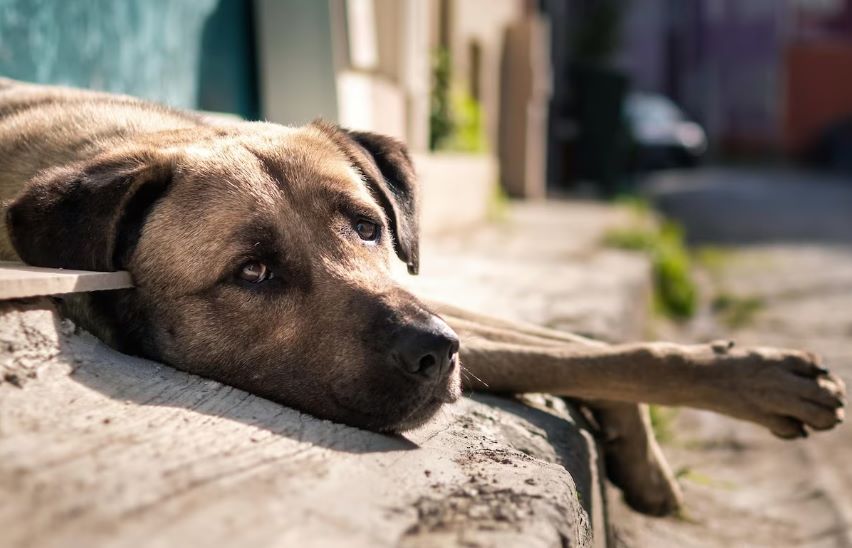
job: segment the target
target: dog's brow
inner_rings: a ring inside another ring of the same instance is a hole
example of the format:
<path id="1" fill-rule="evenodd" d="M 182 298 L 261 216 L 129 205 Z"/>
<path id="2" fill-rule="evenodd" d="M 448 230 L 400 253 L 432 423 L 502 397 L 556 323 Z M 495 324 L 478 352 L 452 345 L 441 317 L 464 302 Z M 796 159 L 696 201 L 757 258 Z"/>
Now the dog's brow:
<path id="1" fill-rule="evenodd" d="M 384 219 L 382 212 L 376 203 L 370 199 L 370 194 L 362 195 L 342 189 L 326 185 L 318 185 L 316 191 L 321 200 L 325 203 L 330 204 L 331 208 L 335 210 L 351 214 L 355 214 L 368 215 L 380 219 Z"/>
<path id="2" fill-rule="evenodd" d="M 283 190 L 288 190 L 284 180 L 281 167 L 276 165 L 271 159 L 251 147 L 244 144 L 243 147 L 258 160 L 264 172 L 275 182 L 277 186 Z"/>

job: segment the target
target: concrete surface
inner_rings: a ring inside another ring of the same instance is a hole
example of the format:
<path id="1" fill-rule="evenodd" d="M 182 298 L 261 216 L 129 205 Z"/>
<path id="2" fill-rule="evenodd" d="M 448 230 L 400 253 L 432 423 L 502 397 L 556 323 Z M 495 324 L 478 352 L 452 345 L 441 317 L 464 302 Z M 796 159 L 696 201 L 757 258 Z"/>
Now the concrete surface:
<path id="1" fill-rule="evenodd" d="M 596 487 L 594 446 L 557 400 L 540 398 L 538 406 L 479 395 L 449 407 L 427 427 L 401 437 L 383 436 L 319 420 L 212 381 L 189 375 L 153 362 L 121 355 L 62 320 L 42 304 L 5 303 L 0 318 L 0 373 L 0 546 L 243 546 L 248 545 L 355 546 L 512 545 L 539 546 L 592 546 L 592 515 L 602 516 Z"/>
<path id="2" fill-rule="evenodd" d="M 499 175 L 497 160 L 492 156 L 485 154 L 440 153 L 414 153 L 413 159 L 420 186 L 420 224 L 421 234 L 428 238 L 437 235 L 451 236 L 475 229 L 487 220 L 490 206 L 494 201 Z"/>
<path id="3" fill-rule="evenodd" d="M 215 382 L 189 375 L 160 364 L 119 354 L 55 315 L 44 301 L 0 303 L 0 546 L 157 546 L 190 544 L 216 546 L 275 545 L 324 546 L 602 546 L 608 538 L 595 444 L 560 400 L 539 396 L 518 401 L 474 394 L 445 409 L 430 425 L 404 436 L 383 436 L 319 420 Z M 646 263 L 634 256 L 602 251 L 597 246 L 605 229 L 624 220 L 621 213 L 590 204 L 519 205 L 502 223 L 457 237 L 424 242 L 424 276 L 410 281 L 420 291 L 487 312 L 617 338 L 637 331 L 648 286 Z"/>
<path id="4" fill-rule="evenodd" d="M 602 248 L 601 238 L 611 228 L 631 225 L 630 211 L 592 202 L 552 202 L 517 202 L 505 211 L 501 221 L 459 234 L 426 239 L 421 249 L 421 276 L 401 278 L 416 293 L 488 314 L 574 332 L 609 341 L 624 341 L 642 338 L 652 289 L 649 263 L 641 255 Z"/>

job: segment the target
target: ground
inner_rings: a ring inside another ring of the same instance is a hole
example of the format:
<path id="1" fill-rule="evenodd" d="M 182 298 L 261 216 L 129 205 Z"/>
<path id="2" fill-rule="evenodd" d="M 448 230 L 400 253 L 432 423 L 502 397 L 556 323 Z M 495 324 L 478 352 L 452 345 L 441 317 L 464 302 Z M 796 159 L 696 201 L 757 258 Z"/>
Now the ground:
<path id="1" fill-rule="evenodd" d="M 704 306 L 695 321 L 678 329 L 662 328 L 655 334 L 684 341 L 731 337 L 741 344 L 804 348 L 822 354 L 828 366 L 852 386 L 852 234 L 852 181 L 839 181 L 804 173 L 772 170 L 716 170 L 664 175 L 651 182 L 648 192 L 665 213 L 683 223 L 697 251 Z M 683 410 L 668 414 L 670 438 L 663 447 L 680 476 L 688 505 L 682 518 L 652 519 L 635 514 L 619 504 L 613 504 L 613 518 L 621 544 L 632 546 L 852 546 L 852 432 L 847 425 L 794 442 L 776 440 L 758 427 L 702 412 Z"/>
<path id="2" fill-rule="evenodd" d="M 806 348 L 823 354 L 828 365 L 852 387 L 852 183 L 790 170 L 705 169 L 657 176 L 648 187 L 649 195 L 664 213 L 683 223 L 695 251 L 702 302 L 696 319 L 680 327 L 658 321 L 645 333 L 636 332 L 648 310 L 641 303 L 642 266 L 599 248 L 600 225 L 618 223 L 616 209 L 583 202 L 545 206 L 524 203 L 511 209 L 511 221 L 463 236 L 429 241 L 424 253 L 425 278 L 412 282 L 421 290 L 482 311 L 575 331 L 614 341 L 642 338 L 694 342 L 733 336 L 739 344 Z M 682 516 L 662 519 L 645 517 L 625 507 L 616 489 L 610 488 L 609 503 L 616 544 L 624 546 L 852 546 L 852 431 L 844 425 L 828 433 L 815 433 L 806 440 L 791 442 L 777 440 L 760 427 L 704 412 L 688 410 L 663 411 L 664 449 L 680 477 L 688 504 Z M 615 318 L 636 317 L 619 325 Z"/>

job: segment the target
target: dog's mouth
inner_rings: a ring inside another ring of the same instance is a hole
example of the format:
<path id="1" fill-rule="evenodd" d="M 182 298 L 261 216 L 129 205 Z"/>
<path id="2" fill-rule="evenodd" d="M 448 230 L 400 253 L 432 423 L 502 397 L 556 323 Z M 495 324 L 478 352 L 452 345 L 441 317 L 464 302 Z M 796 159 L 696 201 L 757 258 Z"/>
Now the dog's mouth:
<path id="1" fill-rule="evenodd" d="M 439 410 L 443 405 L 453 403 L 462 397 L 461 384 L 457 362 L 447 376 L 432 385 L 429 390 L 424 390 L 417 396 L 412 395 L 407 401 L 398 401 L 395 409 L 372 409 L 367 405 L 361 405 L 350 398 L 349 394 L 337 393 L 331 389 L 330 395 L 337 407 L 346 413 L 346 418 L 340 421 L 353 426 L 388 433 L 398 433 L 414 429 L 427 423 Z"/>
<path id="2" fill-rule="evenodd" d="M 412 410 L 409 414 L 396 424 L 389 427 L 386 431 L 391 432 L 403 432 L 417 428 L 428 422 L 438 411 L 443 405 L 453 403 L 459 400 L 461 396 L 461 384 L 457 374 L 453 372 L 445 382 L 438 383 L 434 388 L 431 394 L 429 394 L 419 406 Z M 454 369 L 458 369 L 457 363 Z"/>

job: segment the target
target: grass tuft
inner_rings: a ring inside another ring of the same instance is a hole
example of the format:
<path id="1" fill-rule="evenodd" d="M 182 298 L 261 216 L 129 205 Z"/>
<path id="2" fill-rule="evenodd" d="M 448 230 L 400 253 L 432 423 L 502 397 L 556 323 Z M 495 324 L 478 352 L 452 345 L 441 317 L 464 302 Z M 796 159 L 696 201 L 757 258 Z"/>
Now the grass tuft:
<path id="1" fill-rule="evenodd" d="M 725 324 L 730 328 L 739 328 L 744 327 L 752 323 L 756 315 L 765 308 L 765 302 L 761 297 L 747 296 L 740 296 L 722 292 L 714 298 L 711 305 L 713 310 Z"/>
<path id="2" fill-rule="evenodd" d="M 674 441 L 674 421 L 677 415 L 678 410 L 674 408 L 658 406 L 659 405 L 649 405 L 649 412 L 652 430 L 657 440 L 661 443 L 670 443 Z"/>
<path id="3" fill-rule="evenodd" d="M 683 320 L 693 317 L 697 307 L 697 289 L 691 273 L 690 255 L 685 245 L 683 232 L 680 226 L 675 223 L 668 221 L 659 225 L 653 224 L 631 228 L 613 230 L 605 235 L 604 244 L 614 248 L 644 252 L 652 259 L 654 275 L 655 307 L 667 316 L 676 320 Z"/>

